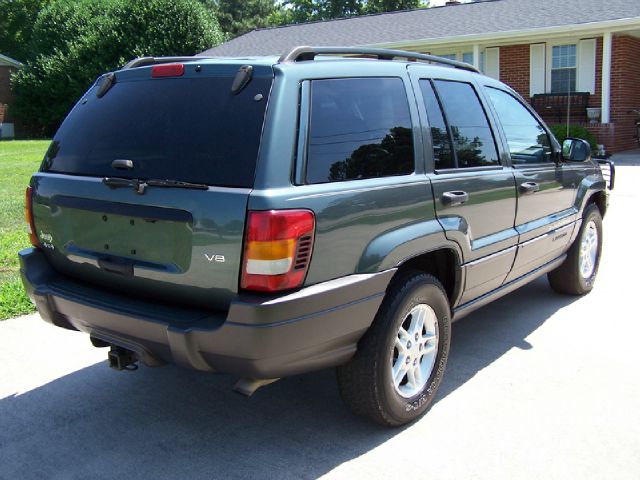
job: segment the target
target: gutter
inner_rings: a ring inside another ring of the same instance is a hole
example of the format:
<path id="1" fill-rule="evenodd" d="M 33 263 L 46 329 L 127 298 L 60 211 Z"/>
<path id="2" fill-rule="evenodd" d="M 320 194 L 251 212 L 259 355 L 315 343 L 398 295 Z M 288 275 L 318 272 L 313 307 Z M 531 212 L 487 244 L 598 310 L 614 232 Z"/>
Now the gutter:
<path id="1" fill-rule="evenodd" d="M 0 55 L 0 65 L 6 64 L 4 65 L 13 67 L 17 68 L 20 68 L 24 66 L 22 63 L 16 60 L 1 54 Z"/>

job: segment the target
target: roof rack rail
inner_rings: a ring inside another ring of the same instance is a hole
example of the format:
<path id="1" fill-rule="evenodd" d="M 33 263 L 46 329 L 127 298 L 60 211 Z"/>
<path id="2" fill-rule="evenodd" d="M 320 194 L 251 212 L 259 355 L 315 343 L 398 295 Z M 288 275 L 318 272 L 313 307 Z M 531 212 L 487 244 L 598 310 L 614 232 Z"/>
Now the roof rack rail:
<path id="1" fill-rule="evenodd" d="M 398 57 L 410 60 L 419 60 L 448 65 L 460 69 L 471 71 L 477 73 L 481 73 L 477 68 L 469 64 L 432 55 L 400 50 L 374 48 L 352 47 L 320 47 L 298 46 L 285 53 L 279 58 L 278 63 L 293 63 L 299 61 L 312 60 L 318 55 L 329 55 L 333 54 L 350 55 L 363 55 L 374 56 L 381 60 L 392 60 Z"/>
<path id="2" fill-rule="evenodd" d="M 177 56 L 173 57 L 138 57 L 128 62 L 122 69 L 127 69 L 145 66 L 165 63 L 182 62 L 204 59 L 211 58 L 211 57 L 182 56 L 181 56 Z"/>

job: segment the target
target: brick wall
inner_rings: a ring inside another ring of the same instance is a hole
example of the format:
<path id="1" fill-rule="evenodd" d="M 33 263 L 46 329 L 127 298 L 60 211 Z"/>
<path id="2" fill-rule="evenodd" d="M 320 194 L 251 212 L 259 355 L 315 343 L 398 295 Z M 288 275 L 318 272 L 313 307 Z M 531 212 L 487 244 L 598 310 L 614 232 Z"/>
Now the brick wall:
<path id="1" fill-rule="evenodd" d="M 12 67 L 4 66 L 0 66 L 0 123 L 5 122 L 11 122 L 11 120 L 7 114 L 6 106 L 12 101 L 13 97 L 10 86 L 10 76 L 16 69 Z M 4 108 L 1 106 L 5 106 Z"/>
<path id="2" fill-rule="evenodd" d="M 635 117 L 627 113 L 630 109 L 640 109 L 640 39 L 624 35 L 614 35 L 612 49 L 611 100 L 610 125 L 582 123 L 586 128 L 596 135 L 598 143 L 603 143 L 608 151 L 613 153 L 639 147 L 635 138 Z M 529 101 L 529 45 L 500 46 L 500 80 L 508 84 Z M 589 107 L 601 107 L 602 77 L 602 54 L 603 42 L 600 36 L 596 41 L 595 93 L 589 96 Z M 553 118 L 547 118 L 548 123 L 555 123 Z"/>
<path id="3" fill-rule="evenodd" d="M 621 151 L 621 149 L 616 149 L 616 129 L 614 123 L 602 124 L 598 123 L 596 124 L 584 124 L 585 128 L 592 133 L 593 133 L 596 138 L 597 143 L 604 145 L 607 152 L 612 153 L 617 151 Z"/>
<path id="4" fill-rule="evenodd" d="M 515 45 L 500 48 L 500 80 L 508 84 L 526 99 L 529 99 L 529 91 L 530 81 L 529 77 L 530 61 L 530 45 Z M 596 39 L 596 74 L 595 90 L 589 99 L 589 106 L 594 107 L 601 107 L 601 101 L 602 56 L 602 37 Z"/>
<path id="5" fill-rule="evenodd" d="M 615 152 L 639 147 L 635 138 L 635 116 L 626 112 L 632 109 L 640 109 L 640 39 L 623 35 L 613 37 L 612 54 L 611 89 L 611 121 L 615 126 L 615 143 L 609 150 Z"/>
<path id="6" fill-rule="evenodd" d="M 530 63 L 530 49 L 529 45 L 500 46 L 500 58 L 499 62 L 500 68 L 500 80 L 506 83 L 510 86 L 526 99 L 529 99 L 529 91 L 530 81 L 529 77 Z"/>

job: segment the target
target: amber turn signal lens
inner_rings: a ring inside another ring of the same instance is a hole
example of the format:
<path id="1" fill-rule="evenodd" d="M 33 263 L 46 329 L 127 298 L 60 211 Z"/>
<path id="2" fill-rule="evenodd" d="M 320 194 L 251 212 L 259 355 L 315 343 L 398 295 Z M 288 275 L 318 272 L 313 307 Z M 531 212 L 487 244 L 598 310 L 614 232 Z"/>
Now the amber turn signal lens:
<path id="1" fill-rule="evenodd" d="M 315 227 L 315 220 L 313 212 L 306 210 L 273 210 L 249 212 L 246 231 L 241 285 L 242 289 L 271 292 L 296 288 L 302 285 L 309 266 Z"/>
<path id="2" fill-rule="evenodd" d="M 38 247 L 41 245 L 38 239 L 34 222 L 32 207 L 32 200 L 33 190 L 30 186 L 26 188 L 25 195 L 25 219 L 27 223 L 30 242 L 33 246 Z"/>

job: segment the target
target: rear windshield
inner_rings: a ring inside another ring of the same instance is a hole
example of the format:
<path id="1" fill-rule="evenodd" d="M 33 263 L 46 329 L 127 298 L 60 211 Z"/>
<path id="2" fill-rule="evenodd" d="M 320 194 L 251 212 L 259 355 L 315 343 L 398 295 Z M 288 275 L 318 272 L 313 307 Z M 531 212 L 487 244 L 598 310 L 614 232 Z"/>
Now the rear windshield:
<path id="1" fill-rule="evenodd" d="M 233 76 L 195 78 L 171 78 L 117 81 L 102 98 L 96 98 L 95 86 L 70 113 L 55 136 L 43 163 L 43 171 L 92 176 L 111 176 L 141 179 L 167 179 L 229 187 L 253 187 L 256 163 L 265 111 L 272 78 L 256 77 L 236 96 L 231 93 Z M 116 159 L 132 160 L 134 167 L 130 170 L 115 170 L 111 164 Z"/>

